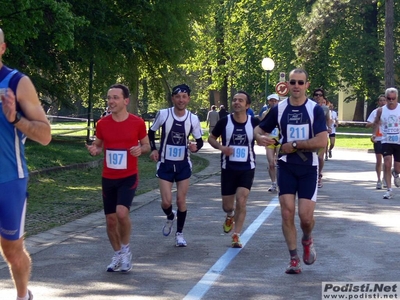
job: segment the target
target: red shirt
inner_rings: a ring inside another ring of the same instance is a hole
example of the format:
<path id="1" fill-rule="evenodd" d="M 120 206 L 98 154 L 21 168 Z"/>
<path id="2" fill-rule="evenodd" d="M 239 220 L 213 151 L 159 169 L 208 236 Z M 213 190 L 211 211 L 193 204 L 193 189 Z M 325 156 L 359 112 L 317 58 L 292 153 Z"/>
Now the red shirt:
<path id="1" fill-rule="evenodd" d="M 140 118 L 132 114 L 129 114 L 128 118 L 121 122 L 116 122 L 111 115 L 104 117 L 98 121 L 96 128 L 96 137 L 103 141 L 104 156 L 103 169 L 102 175 L 104 178 L 115 179 L 125 178 L 138 173 L 138 158 L 133 156 L 129 153 L 129 149 L 134 146 L 138 146 L 140 140 L 146 137 L 147 133 L 145 122 Z"/>

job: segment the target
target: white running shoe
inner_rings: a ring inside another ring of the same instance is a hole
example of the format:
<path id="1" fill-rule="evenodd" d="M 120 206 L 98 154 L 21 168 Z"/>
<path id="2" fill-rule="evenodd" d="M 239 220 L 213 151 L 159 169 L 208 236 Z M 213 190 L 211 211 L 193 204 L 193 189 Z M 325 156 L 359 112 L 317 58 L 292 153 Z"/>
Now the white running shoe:
<path id="1" fill-rule="evenodd" d="M 393 167 L 391 171 L 393 178 L 394 176 L 394 183 L 396 187 L 400 187 L 400 179 L 399 174 L 396 173 Z"/>
<path id="2" fill-rule="evenodd" d="M 184 240 L 184 236 L 183 233 L 178 232 L 175 234 L 176 246 L 177 247 L 186 247 L 187 245 L 187 243 L 185 239 Z"/>
<path id="3" fill-rule="evenodd" d="M 123 272 L 129 272 L 132 268 L 132 264 L 131 259 L 132 261 L 132 255 L 130 251 L 122 254 L 121 255 L 121 262 L 120 271 Z"/>
<path id="4" fill-rule="evenodd" d="M 277 190 L 277 184 L 274 182 L 273 181 L 272 185 L 268 190 L 268 192 L 276 192 Z"/>
<path id="5" fill-rule="evenodd" d="M 392 191 L 388 191 L 384 194 L 383 199 L 392 199 L 393 198 L 393 194 Z"/>
<path id="6" fill-rule="evenodd" d="M 112 258 L 112 262 L 108 265 L 107 270 L 107 272 L 114 272 L 119 271 L 121 264 L 121 255 L 119 254 L 114 254 L 114 256 Z"/>
<path id="7" fill-rule="evenodd" d="M 376 184 L 376 189 L 380 189 L 378 190 L 382 189 L 382 184 L 379 180 Z"/>
<path id="8" fill-rule="evenodd" d="M 166 222 L 162 230 L 164 236 L 169 236 L 172 230 L 173 225 L 176 215 L 176 211 L 173 210 L 172 213 L 174 214 L 174 218 L 171 220 L 170 220 L 167 218 Z"/>

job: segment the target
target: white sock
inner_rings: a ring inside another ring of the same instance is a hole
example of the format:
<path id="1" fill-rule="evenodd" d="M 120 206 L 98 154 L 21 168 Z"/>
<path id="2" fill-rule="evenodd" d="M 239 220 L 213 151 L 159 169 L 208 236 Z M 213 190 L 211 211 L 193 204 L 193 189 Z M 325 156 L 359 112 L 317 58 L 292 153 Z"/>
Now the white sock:
<path id="1" fill-rule="evenodd" d="M 233 211 L 229 213 L 227 213 L 228 218 L 229 217 L 233 217 L 234 215 L 234 211 Z"/>
<path id="2" fill-rule="evenodd" d="M 128 243 L 127 245 L 122 244 L 121 247 L 121 253 L 126 253 L 130 251 L 130 247 Z"/>
<path id="3" fill-rule="evenodd" d="M 26 295 L 27 296 L 21 297 L 17 297 L 17 300 L 29 300 L 29 296 L 28 291 Z"/>

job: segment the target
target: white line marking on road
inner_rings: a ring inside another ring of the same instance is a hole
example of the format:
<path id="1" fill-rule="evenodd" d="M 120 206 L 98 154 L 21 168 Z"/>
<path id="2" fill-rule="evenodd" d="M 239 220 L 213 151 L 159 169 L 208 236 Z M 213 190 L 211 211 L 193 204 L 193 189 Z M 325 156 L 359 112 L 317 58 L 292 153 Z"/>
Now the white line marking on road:
<path id="1" fill-rule="evenodd" d="M 222 255 L 218 261 L 214 264 L 202 278 L 189 292 L 185 297 L 184 300 L 195 300 L 201 299 L 207 292 L 220 275 L 229 264 L 243 248 L 233 248 L 229 248 L 224 255 Z M 278 197 L 274 197 L 262 213 L 258 216 L 241 236 L 241 241 L 244 248 L 245 245 L 250 239 L 262 224 L 270 215 L 273 211 L 279 204 Z"/>

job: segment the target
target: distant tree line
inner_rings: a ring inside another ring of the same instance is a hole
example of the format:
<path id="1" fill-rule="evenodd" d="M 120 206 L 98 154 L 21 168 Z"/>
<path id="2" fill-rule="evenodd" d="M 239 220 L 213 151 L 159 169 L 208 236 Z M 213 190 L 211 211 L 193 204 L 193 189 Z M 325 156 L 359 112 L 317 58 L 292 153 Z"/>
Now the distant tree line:
<path id="1" fill-rule="evenodd" d="M 229 99 L 237 89 L 247 90 L 253 97 L 255 110 L 264 103 L 265 71 L 260 67 L 263 57 L 271 57 L 275 62 L 275 69 L 271 72 L 269 91 L 273 90 L 280 72 L 288 72 L 295 67 L 304 67 L 310 74 L 311 90 L 321 86 L 327 91 L 328 97 L 334 100 L 339 89 L 348 90 L 351 96 L 346 100 L 358 102 L 353 119 L 360 120 L 365 99 L 372 110 L 378 95 L 392 82 L 384 79 L 392 77 L 393 86 L 400 67 L 398 41 L 400 36 L 399 21 L 399 4 L 391 0 L 291 0 L 136 0 L 100 0 L 96 1 L 70 0 L 22 0 L 12 1 L 0 0 L 0 26 L 4 32 L 8 49 L 3 62 L 30 75 L 44 104 L 56 111 L 91 106 L 98 109 L 104 108 L 106 88 L 117 81 L 126 84 L 131 88 L 131 111 L 140 114 L 148 113 L 170 105 L 170 87 L 181 82 L 189 84 L 193 90 L 191 109 L 196 112 L 213 104 L 222 104 L 229 108 Z"/>

